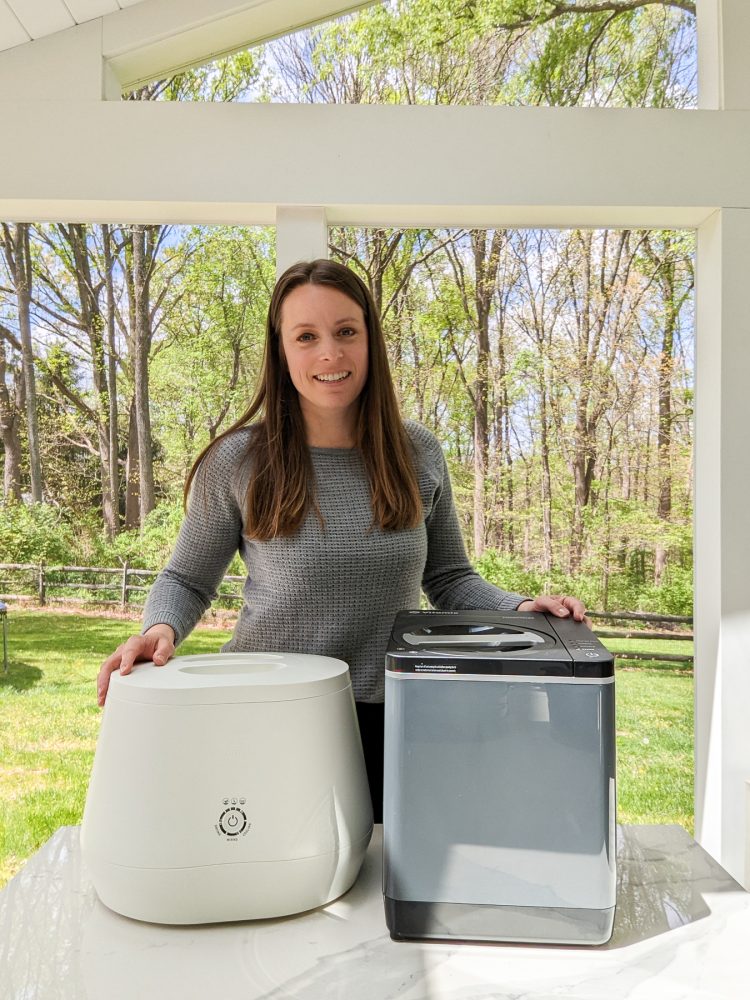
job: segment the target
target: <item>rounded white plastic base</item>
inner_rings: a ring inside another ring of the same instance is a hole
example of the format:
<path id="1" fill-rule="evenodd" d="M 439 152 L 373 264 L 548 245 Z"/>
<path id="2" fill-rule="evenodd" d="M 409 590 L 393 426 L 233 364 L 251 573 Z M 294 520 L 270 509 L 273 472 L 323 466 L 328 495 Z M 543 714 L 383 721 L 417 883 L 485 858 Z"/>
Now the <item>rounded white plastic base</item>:
<path id="1" fill-rule="evenodd" d="M 351 888 L 360 870 L 370 839 L 369 833 L 362 841 L 333 854 L 285 861 L 232 863 L 189 868 L 163 869 L 141 869 L 116 865 L 89 857 L 87 863 L 101 900 L 107 907 L 122 915 L 150 923 L 179 924 L 196 924 L 280 917 L 312 909 L 333 901 Z"/>
<path id="2" fill-rule="evenodd" d="M 146 922 L 192 924 L 278 917 L 318 907 L 345 893 L 357 876 L 372 830 L 372 810 L 351 684 L 343 661 L 289 654 L 228 654 L 177 658 L 162 668 L 139 663 L 133 675 L 115 681 L 107 698 L 81 829 L 82 856 L 101 901 L 115 912 Z"/>

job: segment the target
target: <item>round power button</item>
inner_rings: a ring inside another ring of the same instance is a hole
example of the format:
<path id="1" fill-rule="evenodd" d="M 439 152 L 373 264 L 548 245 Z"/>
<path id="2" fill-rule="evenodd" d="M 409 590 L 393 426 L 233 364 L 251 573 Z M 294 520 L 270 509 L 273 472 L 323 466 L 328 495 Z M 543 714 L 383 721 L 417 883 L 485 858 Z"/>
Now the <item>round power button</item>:
<path id="1" fill-rule="evenodd" d="M 247 825 L 247 818 L 243 810 L 236 807 L 231 807 L 223 811 L 219 821 L 219 826 L 222 832 L 230 837 L 237 836 L 243 832 Z"/>

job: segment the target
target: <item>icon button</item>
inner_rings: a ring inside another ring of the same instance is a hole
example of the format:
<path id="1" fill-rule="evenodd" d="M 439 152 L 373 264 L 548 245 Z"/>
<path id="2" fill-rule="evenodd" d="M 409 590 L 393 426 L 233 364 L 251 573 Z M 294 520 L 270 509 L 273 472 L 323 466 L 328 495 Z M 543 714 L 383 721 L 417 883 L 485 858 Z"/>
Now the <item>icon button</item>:
<path id="1" fill-rule="evenodd" d="M 219 820 L 218 831 L 230 838 L 234 838 L 245 832 L 248 826 L 246 814 L 240 809 L 236 807 L 229 807 L 223 811 Z"/>

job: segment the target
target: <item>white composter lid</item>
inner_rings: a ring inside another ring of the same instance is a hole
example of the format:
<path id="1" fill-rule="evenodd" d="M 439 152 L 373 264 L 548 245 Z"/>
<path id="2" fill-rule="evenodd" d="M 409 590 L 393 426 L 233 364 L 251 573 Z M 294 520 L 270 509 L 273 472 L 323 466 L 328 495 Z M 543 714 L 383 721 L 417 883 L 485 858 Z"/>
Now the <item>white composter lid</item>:
<path id="1" fill-rule="evenodd" d="M 123 676 L 117 671 L 112 674 L 107 699 L 150 704 L 175 705 L 276 702 L 324 696 L 346 688 L 350 683 L 348 666 L 344 661 L 324 656 L 278 652 L 263 653 L 224 653 L 174 657 L 161 667 L 150 661 L 136 663 L 130 674 Z"/>

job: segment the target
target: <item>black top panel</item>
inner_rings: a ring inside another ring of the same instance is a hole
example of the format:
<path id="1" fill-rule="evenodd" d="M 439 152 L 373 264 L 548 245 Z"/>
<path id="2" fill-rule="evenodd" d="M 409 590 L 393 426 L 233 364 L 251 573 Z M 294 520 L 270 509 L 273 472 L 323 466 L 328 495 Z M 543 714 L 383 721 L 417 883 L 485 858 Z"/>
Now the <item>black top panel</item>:
<path id="1" fill-rule="evenodd" d="M 387 670 L 412 673 L 564 676 L 598 678 L 612 675 L 614 660 L 612 655 L 584 624 L 536 612 L 459 611 L 455 612 L 405 611 L 396 616 L 386 656 Z"/>

